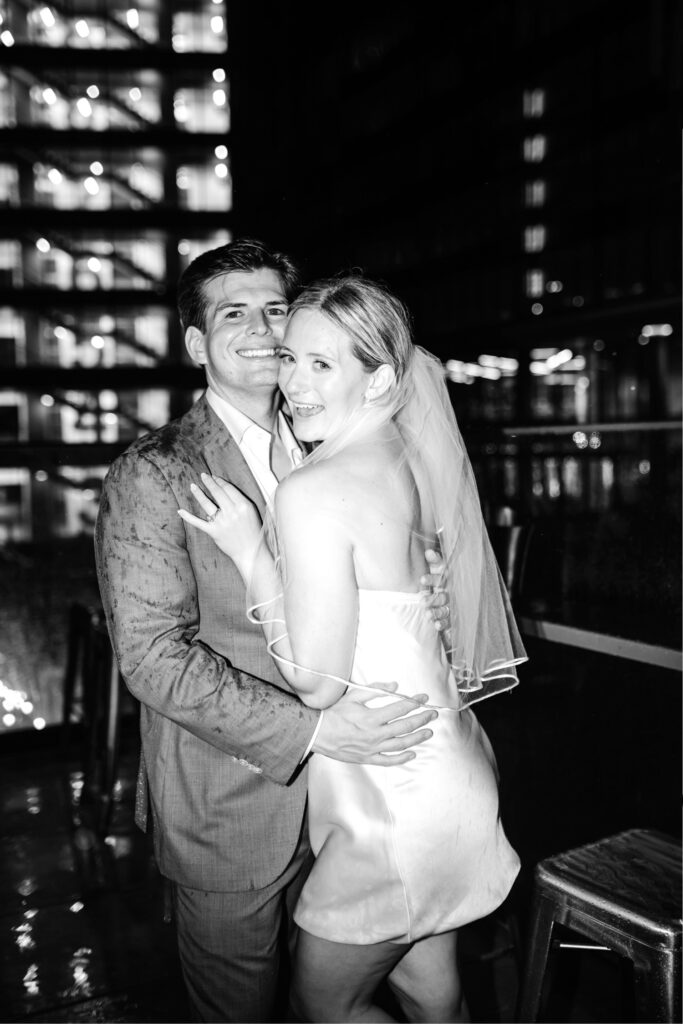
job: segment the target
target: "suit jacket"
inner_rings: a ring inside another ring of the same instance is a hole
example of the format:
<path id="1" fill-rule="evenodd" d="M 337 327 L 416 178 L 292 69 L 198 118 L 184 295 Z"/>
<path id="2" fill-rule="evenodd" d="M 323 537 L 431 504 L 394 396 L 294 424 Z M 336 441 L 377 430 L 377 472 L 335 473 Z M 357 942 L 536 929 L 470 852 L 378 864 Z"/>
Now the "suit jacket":
<path id="1" fill-rule="evenodd" d="M 306 801 L 306 771 L 299 766 L 319 716 L 291 694 L 268 654 L 260 628 L 247 621 L 245 587 L 232 561 L 201 531 L 186 525 L 177 514 L 178 507 L 194 508 L 189 485 L 204 471 L 226 477 L 263 509 L 263 498 L 234 440 L 203 396 L 186 415 L 137 441 L 112 464 L 105 480 L 96 530 L 96 561 L 100 590 L 112 642 L 126 684 L 141 704 L 141 793 L 149 787 L 157 862 L 162 874 L 185 886 L 213 891 L 243 891 L 265 887 L 287 867 L 301 833 Z"/>

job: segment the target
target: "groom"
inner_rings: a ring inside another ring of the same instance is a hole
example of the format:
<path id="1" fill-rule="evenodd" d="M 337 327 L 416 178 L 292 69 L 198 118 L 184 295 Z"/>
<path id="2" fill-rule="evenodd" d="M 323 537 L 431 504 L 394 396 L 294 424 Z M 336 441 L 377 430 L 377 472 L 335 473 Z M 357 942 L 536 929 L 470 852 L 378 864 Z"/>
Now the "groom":
<path id="1" fill-rule="evenodd" d="M 207 391 L 185 416 L 138 440 L 112 464 L 105 481 L 96 531 L 97 576 L 113 644 L 125 682 L 141 704 L 142 747 L 136 820 L 145 829 L 149 800 L 158 868 L 172 883 L 180 959 L 195 1018 L 204 1021 L 267 1021 L 274 1018 L 282 933 L 302 884 L 309 852 L 305 828 L 306 758 L 312 750 L 343 761 L 390 765 L 413 757 L 412 748 L 432 735 L 425 727 L 434 715 L 403 699 L 381 709 L 370 709 L 356 690 L 322 713 L 305 707 L 288 689 L 268 653 L 260 628 L 247 621 L 244 584 L 230 559 L 201 531 L 186 529 L 176 510 L 188 503 L 191 487 L 202 471 L 228 479 L 254 501 L 260 511 L 300 452 L 278 405 L 278 348 L 284 334 L 288 301 L 298 285 L 298 271 L 290 259 L 251 240 L 239 240 L 200 255 L 184 272 L 179 282 L 178 305 L 189 355 L 206 370 Z"/>

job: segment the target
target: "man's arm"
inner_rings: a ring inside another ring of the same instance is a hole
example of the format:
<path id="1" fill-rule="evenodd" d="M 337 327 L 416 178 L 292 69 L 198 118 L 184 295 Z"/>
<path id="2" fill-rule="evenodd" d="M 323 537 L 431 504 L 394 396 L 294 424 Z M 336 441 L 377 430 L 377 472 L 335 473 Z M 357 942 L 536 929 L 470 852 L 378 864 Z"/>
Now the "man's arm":
<path id="1" fill-rule="evenodd" d="M 318 720 L 317 713 L 302 706 L 295 696 L 239 670 L 195 638 L 199 622 L 196 585 L 173 490 L 158 467 L 142 456 L 125 456 L 115 462 L 105 482 L 96 532 L 96 562 L 102 599 L 117 659 L 128 687 L 138 700 L 229 755 L 248 759 L 274 781 L 285 785 L 297 768 Z"/>

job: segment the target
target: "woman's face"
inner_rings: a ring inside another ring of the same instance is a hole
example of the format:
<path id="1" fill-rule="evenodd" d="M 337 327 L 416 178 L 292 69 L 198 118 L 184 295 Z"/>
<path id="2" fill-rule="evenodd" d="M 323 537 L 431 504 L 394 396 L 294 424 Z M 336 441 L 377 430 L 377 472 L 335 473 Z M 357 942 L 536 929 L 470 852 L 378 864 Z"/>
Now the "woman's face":
<path id="1" fill-rule="evenodd" d="M 299 440 L 306 442 L 322 441 L 336 433 L 343 423 L 362 406 L 371 375 L 353 354 L 351 338 L 320 311 L 305 308 L 295 312 L 288 324 L 280 350 L 280 368 L 278 382 L 291 412 L 294 432 Z"/>

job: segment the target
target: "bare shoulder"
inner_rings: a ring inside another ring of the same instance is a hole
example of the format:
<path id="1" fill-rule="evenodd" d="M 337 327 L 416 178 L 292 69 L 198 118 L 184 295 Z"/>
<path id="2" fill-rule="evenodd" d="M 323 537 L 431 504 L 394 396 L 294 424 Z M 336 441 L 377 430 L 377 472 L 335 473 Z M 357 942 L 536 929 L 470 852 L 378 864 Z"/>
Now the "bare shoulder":
<path id="1" fill-rule="evenodd" d="M 345 492 L 348 486 L 347 476 L 334 458 L 327 461 L 305 466 L 291 473 L 277 488 L 275 498 L 275 506 L 278 514 L 297 515 L 298 521 L 313 519 L 318 512 L 329 511 L 345 501 Z"/>
<path id="2" fill-rule="evenodd" d="M 357 467 L 351 468 L 343 458 L 334 458 L 297 469 L 281 483 L 275 493 L 275 510 L 280 520 L 284 516 L 300 525 L 314 523 L 318 517 L 346 519 L 362 496 L 361 482 L 358 478 Z"/>

